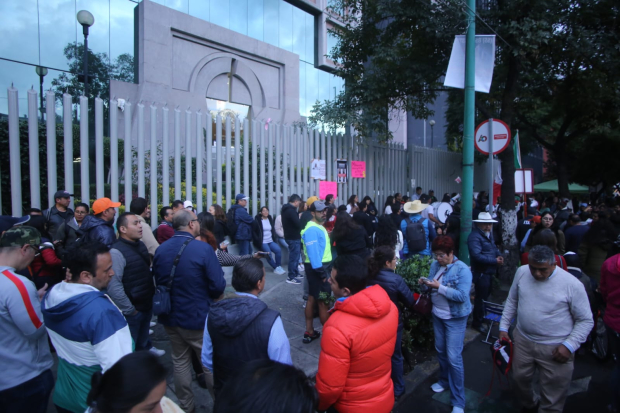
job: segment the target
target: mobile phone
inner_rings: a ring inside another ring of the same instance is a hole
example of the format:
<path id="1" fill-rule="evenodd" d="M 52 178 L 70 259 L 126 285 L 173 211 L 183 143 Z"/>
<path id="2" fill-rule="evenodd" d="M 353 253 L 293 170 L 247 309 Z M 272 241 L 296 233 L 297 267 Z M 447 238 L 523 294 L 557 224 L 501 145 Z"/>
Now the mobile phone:
<path id="1" fill-rule="evenodd" d="M 230 243 L 230 242 L 226 240 L 224 241 L 220 244 L 220 249 L 223 249 L 227 247 Z"/>
<path id="2" fill-rule="evenodd" d="M 264 256 L 267 256 L 271 253 L 267 252 L 265 252 L 259 251 L 261 252 L 257 252 L 257 254 Z"/>
<path id="3" fill-rule="evenodd" d="M 431 282 L 431 280 L 426 277 L 420 277 L 420 280 L 422 280 L 422 282 L 427 284 Z"/>

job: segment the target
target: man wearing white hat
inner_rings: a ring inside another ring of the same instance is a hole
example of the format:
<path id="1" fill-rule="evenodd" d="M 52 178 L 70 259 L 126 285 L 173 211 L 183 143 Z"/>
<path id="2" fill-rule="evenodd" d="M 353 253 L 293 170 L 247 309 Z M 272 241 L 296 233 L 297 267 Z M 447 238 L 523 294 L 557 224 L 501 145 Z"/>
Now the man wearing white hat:
<path id="1" fill-rule="evenodd" d="M 403 254 L 405 259 L 415 255 L 431 255 L 430 244 L 434 239 L 436 235 L 435 229 L 429 219 L 424 218 L 420 213 L 425 210 L 428 205 L 423 203 L 419 200 L 405 203 L 403 210 L 410 215 L 401 221 L 400 229 L 403 234 Z"/>
<path id="2" fill-rule="evenodd" d="M 503 265 L 503 258 L 495 245 L 492 229 L 494 223 L 497 223 L 488 212 L 481 212 L 476 220 L 472 220 L 477 224 L 468 237 L 468 247 L 470 255 L 471 268 L 473 277 L 472 280 L 475 286 L 475 298 L 473 316 L 472 328 L 479 329 L 482 333 L 487 333 L 487 328 L 482 325 L 484 314 L 484 309 L 483 300 L 487 300 L 491 292 L 492 278 L 495 275 L 498 265 Z"/>

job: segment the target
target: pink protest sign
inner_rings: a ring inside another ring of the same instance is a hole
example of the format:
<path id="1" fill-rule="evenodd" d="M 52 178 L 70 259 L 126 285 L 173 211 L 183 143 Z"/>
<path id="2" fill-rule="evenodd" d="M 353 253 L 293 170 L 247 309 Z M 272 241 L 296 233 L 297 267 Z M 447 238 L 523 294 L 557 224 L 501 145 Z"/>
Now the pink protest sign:
<path id="1" fill-rule="evenodd" d="M 320 181 L 319 184 L 319 198 L 323 200 L 325 199 L 328 194 L 333 194 L 334 198 L 337 198 L 337 184 L 336 182 L 328 181 Z"/>
<path id="2" fill-rule="evenodd" d="M 351 161 L 351 177 L 354 178 L 366 178 L 366 163 L 363 161 Z"/>

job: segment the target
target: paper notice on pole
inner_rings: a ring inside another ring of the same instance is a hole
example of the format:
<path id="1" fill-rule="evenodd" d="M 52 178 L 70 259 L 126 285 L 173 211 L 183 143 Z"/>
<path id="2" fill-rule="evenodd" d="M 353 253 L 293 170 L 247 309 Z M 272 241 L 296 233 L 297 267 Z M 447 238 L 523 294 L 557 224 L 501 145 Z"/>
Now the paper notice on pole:
<path id="1" fill-rule="evenodd" d="M 495 35 L 476 35 L 475 46 L 475 90 L 478 92 L 489 93 L 492 81 L 494 67 L 495 53 Z M 446 76 L 445 75 L 444 86 L 464 89 L 465 73 L 465 62 L 466 36 L 458 34 L 455 38 Z"/>
<path id="2" fill-rule="evenodd" d="M 320 181 L 319 184 L 319 197 L 321 200 L 325 200 L 327 195 L 332 194 L 336 199 L 337 197 L 337 184 L 336 182 L 328 181 Z"/>
<path id="3" fill-rule="evenodd" d="M 354 178 L 366 178 L 366 163 L 363 161 L 351 161 L 351 177 Z"/>
<path id="4" fill-rule="evenodd" d="M 326 164 L 325 160 L 314 159 L 311 163 L 311 169 L 310 174 L 312 179 L 318 179 L 325 180 L 326 178 Z"/>
<path id="5" fill-rule="evenodd" d="M 348 175 L 347 169 L 348 169 L 347 163 L 347 159 L 337 159 L 336 161 L 337 173 L 337 183 L 342 184 L 347 183 Z"/>

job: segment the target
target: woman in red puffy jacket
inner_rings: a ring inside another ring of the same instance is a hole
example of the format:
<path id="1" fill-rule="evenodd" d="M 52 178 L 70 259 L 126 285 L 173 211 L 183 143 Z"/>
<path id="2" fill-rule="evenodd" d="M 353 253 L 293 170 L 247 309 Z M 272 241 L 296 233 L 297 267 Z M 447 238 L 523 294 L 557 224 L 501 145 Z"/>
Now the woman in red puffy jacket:
<path id="1" fill-rule="evenodd" d="M 394 403 L 394 393 L 391 375 L 391 358 L 394 351 L 398 322 L 398 310 L 382 287 L 377 285 L 366 288 L 367 269 L 365 261 L 357 255 L 344 255 L 337 258 L 334 262 L 330 280 L 332 291 L 337 300 L 324 327 L 316 383 L 316 388 L 319 394 L 319 410 L 325 410 L 333 406 L 339 413 L 387 413 L 392 410 Z"/>

